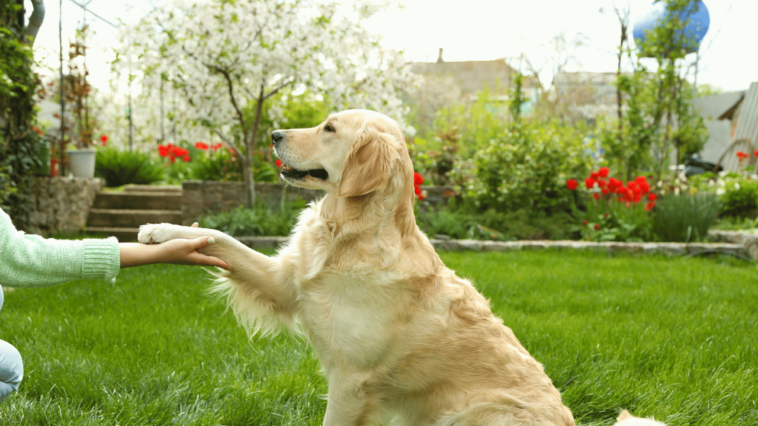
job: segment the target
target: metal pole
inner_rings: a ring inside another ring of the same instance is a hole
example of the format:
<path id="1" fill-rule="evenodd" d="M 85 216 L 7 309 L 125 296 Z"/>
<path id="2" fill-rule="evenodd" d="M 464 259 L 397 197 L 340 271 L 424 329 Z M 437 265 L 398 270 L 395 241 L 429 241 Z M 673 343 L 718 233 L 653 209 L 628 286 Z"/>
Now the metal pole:
<path id="1" fill-rule="evenodd" d="M 60 114 L 60 132 L 61 136 L 60 147 L 60 161 L 59 166 L 60 170 L 60 174 L 63 178 L 65 171 L 64 159 L 65 155 L 65 131 L 64 127 L 65 109 L 64 83 L 63 66 L 63 54 L 62 31 L 62 6 L 63 0 L 59 0 L 59 47 L 60 69 L 59 91 L 61 111 Z"/>

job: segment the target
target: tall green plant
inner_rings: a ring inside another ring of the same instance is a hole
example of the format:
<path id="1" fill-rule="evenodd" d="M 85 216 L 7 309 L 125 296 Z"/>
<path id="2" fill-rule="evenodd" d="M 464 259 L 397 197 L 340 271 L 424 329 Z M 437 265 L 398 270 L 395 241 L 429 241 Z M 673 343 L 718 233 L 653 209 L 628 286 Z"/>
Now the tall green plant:
<path id="1" fill-rule="evenodd" d="M 699 192 L 693 195 L 686 194 L 678 195 L 671 194 L 657 203 L 653 220 L 653 228 L 663 241 L 687 242 L 702 241 L 707 238 L 708 231 L 716 222 L 720 207 L 716 194 L 704 192 Z"/>
<path id="2" fill-rule="evenodd" d="M 0 206 L 7 210 L 18 228 L 26 229 L 30 214 L 29 195 L 32 171 L 41 164 L 36 154 L 44 142 L 32 128 L 36 120 L 33 97 L 39 85 L 39 78 L 32 72 L 33 56 L 32 46 L 25 41 L 23 0 L 0 1 L 0 61 Z"/>
<path id="3" fill-rule="evenodd" d="M 129 184 L 149 184 L 158 182 L 164 179 L 165 169 L 163 165 L 146 153 L 137 152 L 121 151 L 115 148 L 99 149 L 96 157 L 95 174 L 105 180 L 107 187 L 117 187 Z"/>

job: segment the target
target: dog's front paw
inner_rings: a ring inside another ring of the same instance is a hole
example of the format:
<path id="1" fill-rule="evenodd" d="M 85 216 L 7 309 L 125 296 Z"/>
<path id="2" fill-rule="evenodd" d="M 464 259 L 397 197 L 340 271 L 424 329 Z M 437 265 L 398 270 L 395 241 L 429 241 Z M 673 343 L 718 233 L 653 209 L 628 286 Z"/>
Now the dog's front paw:
<path id="1" fill-rule="evenodd" d="M 147 224 L 141 226 L 138 235 L 138 242 L 145 244 L 158 244 L 176 238 L 173 234 L 175 233 L 174 229 L 176 225 L 167 224 Z"/>

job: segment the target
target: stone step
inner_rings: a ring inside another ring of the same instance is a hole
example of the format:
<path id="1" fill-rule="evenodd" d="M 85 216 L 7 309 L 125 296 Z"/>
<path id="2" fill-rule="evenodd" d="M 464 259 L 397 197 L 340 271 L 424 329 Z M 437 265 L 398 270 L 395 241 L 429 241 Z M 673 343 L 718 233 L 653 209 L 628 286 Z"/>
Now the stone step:
<path id="1" fill-rule="evenodd" d="M 155 185 L 135 185 L 132 184 L 124 186 L 124 192 L 163 192 L 182 193 L 182 186 L 178 185 L 163 185 L 159 186 Z"/>
<path id="2" fill-rule="evenodd" d="M 135 210 L 172 210 L 181 211 L 182 205 L 182 197 L 181 193 L 171 192 L 99 192 L 95 200 L 93 207 L 95 209 L 112 209 Z"/>
<path id="3" fill-rule="evenodd" d="M 164 223 L 181 224 L 182 220 L 182 212 L 175 210 L 136 210 L 114 209 L 91 209 L 88 217 L 87 224 L 88 229 L 92 227 L 99 228 L 105 227 L 106 228 L 134 228 L 147 223 Z"/>
<path id="4" fill-rule="evenodd" d="M 139 230 L 139 228 L 124 228 L 102 227 L 87 227 L 86 230 L 88 234 L 102 234 L 110 237 L 112 236 L 117 238 L 121 242 L 136 242 Z"/>

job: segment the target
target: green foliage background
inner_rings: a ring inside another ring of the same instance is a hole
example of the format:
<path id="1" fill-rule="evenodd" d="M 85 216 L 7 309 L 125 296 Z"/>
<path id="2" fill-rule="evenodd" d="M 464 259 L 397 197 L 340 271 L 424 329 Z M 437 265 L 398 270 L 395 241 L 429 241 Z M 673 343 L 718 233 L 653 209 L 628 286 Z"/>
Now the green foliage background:
<path id="1" fill-rule="evenodd" d="M 0 2 L 0 72 L 0 207 L 7 211 L 18 228 L 25 229 L 29 219 L 29 193 L 32 171 L 41 163 L 37 158 L 37 151 L 44 141 L 31 129 L 36 120 L 33 97 L 39 85 L 39 78 L 32 72 L 33 54 L 31 46 L 25 42 L 23 0 Z"/>

